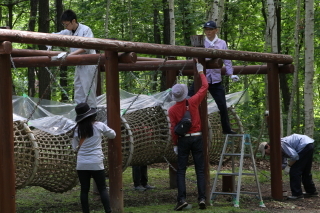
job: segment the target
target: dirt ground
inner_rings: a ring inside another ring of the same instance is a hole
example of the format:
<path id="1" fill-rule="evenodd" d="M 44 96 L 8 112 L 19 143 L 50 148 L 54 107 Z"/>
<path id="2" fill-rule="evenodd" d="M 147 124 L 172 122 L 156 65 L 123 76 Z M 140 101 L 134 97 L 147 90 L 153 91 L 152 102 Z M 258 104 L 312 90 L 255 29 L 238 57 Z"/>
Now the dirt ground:
<path id="1" fill-rule="evenodd" d="M 271 184 L 270 175 L 266 173 L 263 173 L 263 170 L 270 170 L 269 161 L 265 159 L 256 162 L 258 173 L 263 175 L 266 179 L 264 181 L 260 181 L 260 185 L 264 204 L 265 204 L 266 208 L 259 207 L 259 200 L 254 195 L 240 194 L 240 208 L 245 209 L 250 209 L 251 211 L 270 212 L 320 212 L 320 197 L 307 198 L 296 200 L 288 200 L 285 196 L 282 201 L 273 200 L 271 196 Z M 176 190 L 169 190 L 165 193 L 159 193 L 143 192 L 143 198 L 142 200 L 139 194 L 132 195 L 125 193 L 125 201 L 124 199 L 125 206 L 139 206 L 148 205 L 149 201 L 151 203 L 157 200 L 161 203 L 174 203 L 176 196 Z M 192 180 L 188 180 L 188 174 L 187 177 L 187 200 L 197 201 L 197 192 L 196 185 Z M 233 206 L 231 195 L 219 195 L 214 200 L 212 205 L 218 207 L 228 205 Z M 242 181 L 241 190 L 246 191 L 257 191 L 256 183 L 253 181 Z M 288 177 L 283 177 L 283 190 L 288 192 L 288 196 L 291 194 Z M 155 164 L 149 167 L 153 168 L 166 168 L 168 164 Z M 318 190 L 320 189 L 320 180 L 314 178 L 314 181 Z M 313 170 L 319 170 L 319 164 L 314 162 Z M 152 184 L 157 185 L 168 184 L 167 181 L 163 183 L 153 181 Z M 218 166 L 212 166 L 211 170 L 215 170 Z M 229 165 L 225 165 L 223 170 L 228 169 Z M 222 186 L 218 184 L 217 191 Z M 195 181 L 195 176 L 191 178 Z"/>

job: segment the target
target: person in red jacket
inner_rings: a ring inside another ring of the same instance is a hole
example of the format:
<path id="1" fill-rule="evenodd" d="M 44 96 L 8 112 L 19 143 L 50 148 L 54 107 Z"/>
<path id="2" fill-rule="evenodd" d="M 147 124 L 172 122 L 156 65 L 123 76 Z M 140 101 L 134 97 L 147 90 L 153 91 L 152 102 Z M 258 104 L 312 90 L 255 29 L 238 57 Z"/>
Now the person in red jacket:
<path id="1" fill-rule="evenodd" d="M 174 151 L 178 156 L 177 183 L 178 189 L 177 204 L 174 210 L 179 211 L 188 205 L 186 201 L 186 190 L 185 177 L 189 153 L 191 151 L 193 158 L 197 177 L 198 197 L 199 209 L 206 209 L 205 198 L 206 200 L 205 191 L 204 159 L 200 116 L 198 108 L 200 104 L 207 94 L 208 84 L 206 77 L 203 72 L 203 66 L 199 63 L 197 63 L 197 69 L 202 82 L 202 86 L 195 95 L 188 99 L 189 109 L 191 115 L 192 125 L 190 129 L 184 137 L 178 137 L 174 132 L 174 128 L 176 125 L 182 118 L 186 110 L 186 99 L 188 92 L 187 84 L 177 84 L 172 87 L 172 99 L 177 102 L 168 110 L 171 126 L 171 133 L 174 146 Z"/>

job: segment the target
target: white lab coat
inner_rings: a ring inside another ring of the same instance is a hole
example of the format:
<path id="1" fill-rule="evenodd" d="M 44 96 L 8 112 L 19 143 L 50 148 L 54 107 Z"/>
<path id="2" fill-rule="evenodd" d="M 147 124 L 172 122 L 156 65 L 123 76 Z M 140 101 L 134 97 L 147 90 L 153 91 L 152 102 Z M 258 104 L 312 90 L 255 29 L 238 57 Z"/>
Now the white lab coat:
<path id="1" fill-rule="evenodd" d="M 75 67 L 74 86 L 74 100 L 77 104 L 81 103 L 86 102 L 86 97 L 88 96 L 87 104 L 92 108 L 96 108 L 97 106 L 96 94 L 97 82 L 98 71 L 96 70 L 98 65 L 79 65 Z M 87 26 L 79 23 L 77 30 L 73 33 L 72 31 L 66 29 L 61 31 L 55 34 L 67 35 L 74 36 L 89 37 L 93 38 L 94 37 L 91 29 Z M 92 49 L 85 49 L 84 48 L 85 52 L 81 54 L 96 54 L 96 51 Z M 70 48 L 70 52 L 73 52 L 80 48 Z M 89 91 L 91 85 L 91 89 L 89 93 Z"/>

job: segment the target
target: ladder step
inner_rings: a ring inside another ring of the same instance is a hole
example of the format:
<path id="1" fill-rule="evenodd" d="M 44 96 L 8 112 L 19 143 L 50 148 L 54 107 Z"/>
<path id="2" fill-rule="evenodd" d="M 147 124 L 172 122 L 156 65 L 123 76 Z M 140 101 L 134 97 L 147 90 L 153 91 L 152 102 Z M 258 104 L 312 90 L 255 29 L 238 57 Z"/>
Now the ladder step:
<path id="1" fill-rule="evenodd" d="M 222 155 L 227 156 L 241 156 L 241 153 L 225 153 Z M 247 157 L 251 157 L 251 155 L 249 154 L 245 154 L 242 156 Z"/>
<path id="2" fill-rule="evenodd" d="M 215 194 L 228 195 L 235 195 L 238 193 L 224 192 L 214 192 L 211 194 Z M 240 190 L 240 194 L 248 194 L 259 195 L 259 193 L 257 192 L 241 191 Z"/>
<path id="3" fill-rule="evenodd" d="M 243 137 L 245 135 L 243 134 L 227 134 L 229 138 L 230 137 Z"/>
<path id="4" fill-rule="evenodd" d="M 228 175 L 235 176 L 239 176 L 239 173 L 218 173 L 218 175 Z M 256 174 L 252 173 L 242 173 L 242 175 L 249 175 L 253 176 Z"/>

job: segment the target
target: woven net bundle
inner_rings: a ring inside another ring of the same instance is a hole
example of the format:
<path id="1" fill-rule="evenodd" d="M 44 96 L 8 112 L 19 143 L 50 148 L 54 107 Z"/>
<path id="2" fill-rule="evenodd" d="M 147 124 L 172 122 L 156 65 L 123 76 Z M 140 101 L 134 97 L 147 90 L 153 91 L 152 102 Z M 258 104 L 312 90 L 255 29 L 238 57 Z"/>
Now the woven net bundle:
<path id="1" fill-rule="evenodd" d="M 71 148 L 71 132 L 59 135 L 53 135 L 43 131 L 35 129 L 33 132 L 35 138 L 38 144 L 39 154 L 39 163 L 36 176 L 33 179 L 28 185 L 35 186 L 40 186 L 50 191 L 55 192 L 65 192 L 73 188 L 78 182 L 78 180 L 75 168 L 76 168 L 76 157 L 74 152 Z"/>
<path id="2" fill-rule="evenodd" d="M 210 143 L 209 154 L 210 163 L 213 164 L 218 164 L 220 159 L 221 154 L 224 144 L 226 136 L 222 133 L 222 129 L 221 125 L 220 116 L 219 112 L 215 112 L 208 115 L 209 123 L 211 124 L 212 130 L 212 139 Z M 231 128 L 239 134 L 243 134 L 243 126 L 239 117 L 236 113 L 233 107 L 229 107 L 228 110 L 229 117 L 230 123 Z M 226 153 L 230 151 L 228 146 Z M 240 147 L 232 147 L 236 150 Z M 225 161 L 229 159 L 224 157 Z"/>
<path id="3" fill-rule="evenodd" d="M 125 118 L 129 128 L 131 130 L 134 143 L 134 147 L 131 162 L 129 163 L 131 166 L 140 165 L 147 165 L 155 163 L 164 162 L 163 157 L 167 150 L 170 143 L 170 123 L 165 109 L 160 106 L 154 106 L 141 109 L 128 113 L 123 116 Z M 121 137 L 125 140 L 128 138 Z"/>
<path id="4" fill-rule="evenodd" d="M 78 182 L 76 171 L 76 157 L 74 152 L 71 148 L 71 136 L 70 132 L 59 135 L 54 135 L 35 128 L 32 132 L 24 122 L 14 122 L 14 150 L 16 170 L 16 188 L 19 189 L 28 186 L 40 186 L 52 192 L 65 192 L 73 188 Z M 168 117 L 167 110 L 160 106 L 154 106 L 141 109 L 128 113 L 121 117 L 122 168 L 123 172 L 128 166 L 139 165 L 149 165 L 155 163 L 162 163 L 167 161 L 176 162 L 176 156 L 173 151 L 173 146 L 171 142 L 170 127 L 170 122 Z M 214 164 L 218 163 L 224 142 L 225 138 L 221 129 L 219 112 L 208 114 L 209 126 L 209 152 L 210 162 Z M 229 108 L 229 116 L 232 129 L 239 133 L 243 133 L 241 122 L 233 108 Z M 107 138 L 104 138 L 102 145 L 105 158 L 104 164 L 106 169 L 106 174 L 108 174 L 108 147 Z M 98 111 L 98 116 L 106 118 L 106 109 Z M 189 163 L 193 163 L 191 156 Z"/>
<path id="5" fill-rule="evenodd" d="M 32 139 L 32 134 L 29 128 L 24 123 L 16 120 L 13 124 L 14 138 L 14 150 L 15 166 L 16 186 L 17 190 L 26 186 L 31 182 L 35 175 L 37 171 L 38 165 L 38 157 L 39 151 L 37 147 L 37 143 Z"/>

